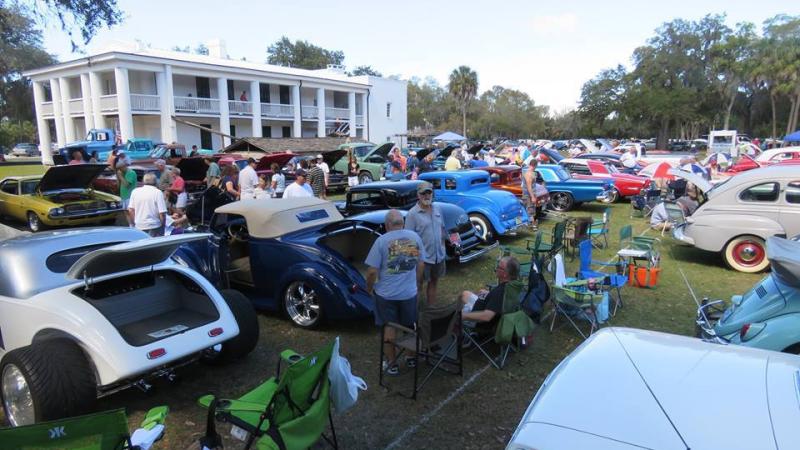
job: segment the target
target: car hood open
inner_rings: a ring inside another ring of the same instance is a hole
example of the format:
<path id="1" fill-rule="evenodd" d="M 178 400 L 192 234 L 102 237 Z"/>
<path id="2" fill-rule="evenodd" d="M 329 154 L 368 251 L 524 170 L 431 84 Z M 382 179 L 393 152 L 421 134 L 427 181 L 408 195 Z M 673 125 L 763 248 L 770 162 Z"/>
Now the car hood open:
<path id="1" fill-rule="evenodd" d="M 335 150 L 327 151 L 322 153 L 323 160 L 329 167 L 333 167 L 339 160 L 347 154 L 347 150 L 341 149 L 343 150 Z"/>
<path id="2" fill-rule="evenodd" d="M 703 192 L 706 193 L 713 187 L 710 182 L 705 179 L 701 176 L 695 173 L 682 170 L 678 168 L 672 168 L 668 170 L 668 173 L 675 176 L 686 180 L 694 185 Z"/>
<path id="3" fill-rule="evenodd" d="M 161 263 L 171 256 L 180 245 L 194 241 L 207 239 L 212 235 L 208 233 L 190 233 L 177 235 L 145 239 L 123 243 L 107 247 L 87 253 L 75 262 L 66 274 L 68 278 L 77 279 L 92 278 L 142 267 L 150 266 Z"/>
<path id="4" fill-rule="evenodd" d="M 796 375 L 800 362 L 795 356 L 736 346 L 723 346 L 677 335 L 621 328 L 607 328 L 595 334 L 560 364 L 547 379 L 520 424 L 550 424 L 603 438 L 649 448 L 679 449 L 696 448 L 773 448 L 794 445 L 800 435 L 793 423 L 800 419 L 796 401 Z M 730 424 L 723 434 L 703 425 L 712 416 L 716 423 Z M 594 448 L 613 448 L 608 445 Z"/>
<path id="5" fill-rule="evenodd" d="M 256 171 L 261 171 L 270 170 L 272 164 L 274 163 L 278 164 L 279 168 L 283 168 L 290 160 L 299 155 L 292 153 L 276 153 L 263 156 L 259 159 L 257 164 Z"/>
<path id="6" fill-rule="evenodd" d="M 42 192 L 54 191 L 65 189 L 87 189 L 91 184 L 108 166 L 104 164 L 78 164 L 76 165 L 66 165 L 50 167 L 44 174 L 40 180 L 37 189 Z"/>
<path id="7" fill-rule="evenodd" d="M 365 159 L 373 155 L 377 155 L 381 156 L 385 158 L 389 153 L 394 146 L 395 146 L 395 142 L 387 142 L 375 147 L 368 153 L 363 157 Z"/>

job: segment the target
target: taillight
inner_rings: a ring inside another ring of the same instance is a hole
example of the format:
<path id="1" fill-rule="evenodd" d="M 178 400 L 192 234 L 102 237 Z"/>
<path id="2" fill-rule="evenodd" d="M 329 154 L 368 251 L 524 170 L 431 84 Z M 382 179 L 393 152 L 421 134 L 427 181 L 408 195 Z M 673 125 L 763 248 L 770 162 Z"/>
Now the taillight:
<path id="1" fill-rule="evenodd" d="M 356 293 L 358 289 L 358 285 L 356 284 L 352 284 L 349 288 L 350 292 L 352 293 Z"/>
<path id="2" fill-rule="evenodd" d="M 163 348 L 158 348 L 147 353 L 147 358 L 151 360 L 159 358 L 165 355 L 166 355 L 166 350 Z"/>
<path id="3" fill-rule="evenodd" d="M 749 330 L 751 326 L 752 325 L 748 323 L 743 325 L 740 331 L 740 338 L 742 341 Z"/>
<path id="4" fill-rule="evenodd" d="M 209 331 L 208 334 L 209 337 L 215 337 L 221 335 L 225 331 L 220 326 Z"/>

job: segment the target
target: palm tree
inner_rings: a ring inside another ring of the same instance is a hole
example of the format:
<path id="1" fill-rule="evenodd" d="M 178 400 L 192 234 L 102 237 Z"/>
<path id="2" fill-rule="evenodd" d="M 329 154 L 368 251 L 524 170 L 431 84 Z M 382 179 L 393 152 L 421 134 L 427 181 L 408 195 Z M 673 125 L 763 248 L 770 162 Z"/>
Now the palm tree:
<path id="1" fill-rule="evenodd" d="M 463 124 L 462 134 L 466 138 L 466 113 L 469 103 L 473 100 L 477 93 L 478 85 L 478 80 L 477 73 L 467 66 L 461 66 L 452 71 L 449 77 L 449 84 L 448 86 L 450 94 L 455 98 L 461 108 Z"/>

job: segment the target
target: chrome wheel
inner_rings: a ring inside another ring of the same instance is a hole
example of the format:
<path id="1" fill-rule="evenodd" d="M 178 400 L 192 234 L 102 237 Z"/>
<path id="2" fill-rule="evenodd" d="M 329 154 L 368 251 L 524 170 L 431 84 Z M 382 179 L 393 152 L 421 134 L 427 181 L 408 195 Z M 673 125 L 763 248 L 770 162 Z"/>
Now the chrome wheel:
<path id="1" fill-rule="evenodd" d="M 614 203 L 619 199 L 620 195 L 619 191 L 614 188 L 609 191 L 607 196 L 602 202 L 602 203 L 609 204 Z"/>
<path id="2" fill-rule="evenodd" d="M 27 382 L 21 370 L 15 364 L 7 364 L 3 370 L 2 375 L 2 395 L 4 410 L 8 420 L 14 426 L 19 426 L 31 424 L 35 423 L 35 413 L 33 399 Z"/>
<path id="3" fill-rule="evenodd" d="M 41 223 L 39 218 L 36 214 L 32 212 L 28 212 L 27 216 L 28 220 L 28 226 L 31 232 L 36 232 L 40 231 L 41 227 Z"/>
<path id="4" fill-rule="evenodd" d="M 372 175 L 368 172 L 364 172 L 359 175 L 359 184 L 364 184 L 369 183 L 373 181 L 373 179 Z"/>
<path id="5" fill-rule="evenodd" d="M 313 287 L 307 281 L 294 281 L 286 288 L 284 301 L 286 313 L 293 322 L 299 326 L 306 328 L 314 327 L 320 321 L 321 312 L 318 295 Z"/>
<path id="6" fill-rule="evenodd" d="M 561 212 L 567 211 L 571 209 L 573 205 L 573 199 L 571 194 L 564 192 L 555 192 L 550 195 L 550 199 L 551 207 L 555 210 Z"/>

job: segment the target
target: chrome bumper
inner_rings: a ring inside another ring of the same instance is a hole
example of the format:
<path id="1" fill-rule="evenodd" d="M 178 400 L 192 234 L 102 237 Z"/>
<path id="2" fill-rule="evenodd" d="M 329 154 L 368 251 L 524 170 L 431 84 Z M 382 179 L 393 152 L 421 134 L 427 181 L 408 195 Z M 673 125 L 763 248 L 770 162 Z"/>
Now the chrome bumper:
<path id="1" fill-rule="evenodd" d="M 682 224 L 673 228 L 672 233 L 673 238 L 681 243 L 692 246 L 696 245 L 694 239 L 688 236 L 684 233 L 684 229 L 687 224 Z"/>
<path id="2" fill-rule="evenodd" d="M 498 246 L 499 242 L 495 241 L 494 243 L 486 246 L 478 246 L 474 247 L 467 254 L 458 256 L 459 263 L 465 263 L 477 258 Z"/>
<path id="3" fill-rule="evenodd" d="M 602 192 L 596 196 L 596 201 L 598 201 L 603 202 L 608 200 L 610 194 L 610 190 L 602 191 Z"/>
<path id="4" fill-rule="evenodd" d="M 697 310 L 695 324 L 699 332 L 698 337 L 707 342 L 708 342 L 726 345 L 730 343 L 728 340 L 723 337 L 717 335 L 712 322 L 708 318 L 709 307 L 725 303 L 721 300 L 717 300 L 710 302 L 701 304 Z"/>
<path id="5" fill-rule="evenodd" d="M 70 220 L 88 218 L 100 216 L 117 213 L 124 210 L 121 208 L 117 208 L 115 209 L 109 209 L 97 210 L 88 212 L 72 213 L 67 213 L 59 215 L 48 215 L 49 220 Z"/>

